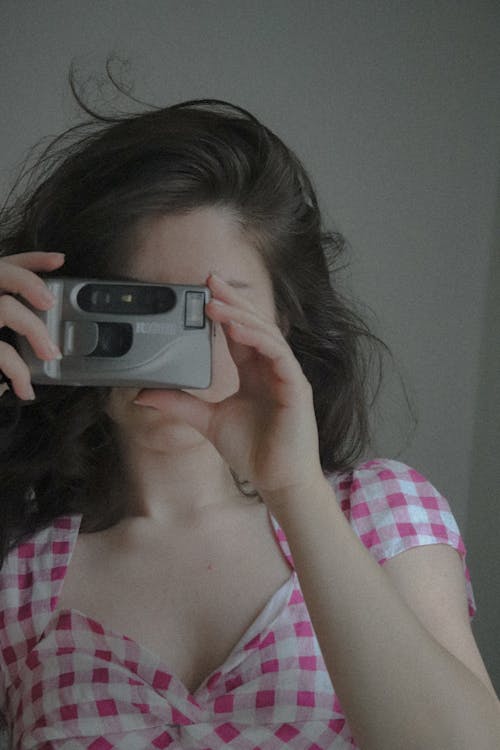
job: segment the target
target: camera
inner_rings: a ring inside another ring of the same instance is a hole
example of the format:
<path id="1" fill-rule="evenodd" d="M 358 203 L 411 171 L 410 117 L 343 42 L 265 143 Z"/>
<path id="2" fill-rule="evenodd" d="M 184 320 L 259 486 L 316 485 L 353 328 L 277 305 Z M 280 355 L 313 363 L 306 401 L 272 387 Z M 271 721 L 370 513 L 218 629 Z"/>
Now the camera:
<path id="1" fill-rule="evenodd" d="M 17 348 L 30 369 L 32 382 L 42 384 L 89 386 L 113 386 L 178 389 L 183 388 L 203 389 L 210 387 L 212 375 L 212 321 L 205 315 L 205 304 L 211 300 L 209 287 L 194 285 L 163 284 L 129 281 L 57 277 L 49 277 L 44 280 L 57 301 L 49 311 L 32 310 L 46 323 L 50 337 L 60 348 L 64 358 L 44 362 L 35 355 L 29 342 L 25 337 L 17 335 Z"/>

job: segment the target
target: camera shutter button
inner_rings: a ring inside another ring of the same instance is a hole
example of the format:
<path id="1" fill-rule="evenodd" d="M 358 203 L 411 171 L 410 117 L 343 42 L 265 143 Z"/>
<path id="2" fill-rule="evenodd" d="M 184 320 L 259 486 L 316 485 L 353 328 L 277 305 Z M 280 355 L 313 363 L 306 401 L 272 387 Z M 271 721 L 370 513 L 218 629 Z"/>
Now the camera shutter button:
<path id="1" fill-rule="evenodd" d="M 92 354 L 98 344 L 99 332 L 97 323 L 90 321 L 66 321 L 64 325 L 63 338 L 63 347 L 62 351 L 64 356 L 79 356 Z"/>

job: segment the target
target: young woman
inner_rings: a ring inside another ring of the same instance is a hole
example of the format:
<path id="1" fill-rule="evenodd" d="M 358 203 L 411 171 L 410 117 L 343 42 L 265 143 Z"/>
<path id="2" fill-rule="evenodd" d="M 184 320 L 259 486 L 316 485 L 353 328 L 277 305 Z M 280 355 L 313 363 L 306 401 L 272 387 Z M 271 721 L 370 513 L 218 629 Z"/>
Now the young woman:
<path id="1" fill-rule="evenodd" d="M 208 285 L 213 295 L 205 310 L 215 327 L 212 385 L 202 391 L 36 385 L 33 392 L 28 368 L 8 339 L 0 342 L 0 367 L 9 385 L 2 397 L 0 573 L 0 702 L 14 748 L 114 749 L 165 748 L 260 750 L 291 749 L 434 750 L 492 750 L 500 744 L 500 707 L 468 624 L 474 605 L 462 540 L 446 499 L 415 470 L 395 460 L 367 459 L 370 345 L 380 344 L 342 296 L 336 284 L 335 261 L 343 247 L 339 234 L 324 231 L 315 193 L 300 162 L 280 139 L 244 110 L 217 100 L 199 100 L 125 117 L 100 117 L 80 102 L 93 119 L 59 138 L 42 156 L 39 180 L 3 215 L 0 269 L 0 321 L 4 329 L 26 337 L 39 359 L 61 356 L 33 309 L 47 310 L 53 303 L 43 278 L 46 274 Z"/>

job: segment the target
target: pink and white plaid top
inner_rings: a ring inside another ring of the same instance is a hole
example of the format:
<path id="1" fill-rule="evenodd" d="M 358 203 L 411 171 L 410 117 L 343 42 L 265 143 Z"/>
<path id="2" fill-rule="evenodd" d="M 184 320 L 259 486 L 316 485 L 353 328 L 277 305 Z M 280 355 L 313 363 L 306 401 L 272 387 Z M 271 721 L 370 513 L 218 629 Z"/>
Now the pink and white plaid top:
<path id="1" fill-rule="evenodd" d="M 326 670 L 294 568 L 286 538 L 275 519 L 270 515 L 276 538 L 291 567 L 291 578 L 277 591 L 226 660 L 192 695 L 161 660 L 140 644 L 73 609 L 54 612 L 79 531 L 81 514 L 61 517 L 10 553 L 0 573 L 0 709 L 7 719 L 13 750 L 61 748 L 65 750 L 158 749 L 218 750 L 227 747 L 239 750 L 347 750 L 356 746 Z M 476 611 L 462 538 L 446 500 L 423 476 L 401 462 L 377 459 L 360 464 L 354 471 L 328 476 L 342 509 L 360 539 L 380 564 L 411 547 L 440 543 L 452 545 L 461 555 L 471 618 Z"/>

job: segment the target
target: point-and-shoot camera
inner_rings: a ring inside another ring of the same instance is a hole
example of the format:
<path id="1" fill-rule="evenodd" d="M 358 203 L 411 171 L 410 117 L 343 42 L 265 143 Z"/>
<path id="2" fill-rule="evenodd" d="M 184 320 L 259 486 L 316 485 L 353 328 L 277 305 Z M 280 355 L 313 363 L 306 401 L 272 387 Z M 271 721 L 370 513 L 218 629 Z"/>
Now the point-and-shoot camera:
<path id="1" fill-rule="evenodd" d="M 22 336 L 17 335 L 17 348 L 28 366 L 34 383 L 60 385 L 148 387 L 178 389 L 182 388 L 205 389 L 211 385 L 213 322 L 205 315 L 205 305 L 211 298 L 209 287 L 193 285 L 162 284 L 114 280 L 46 277 L 45 282 L 57 300 L 49 311 L 33 310 L 46 324 L 51 338 L 59 347 L 63 355 L 62 359 L 43 361 L 36 356 L 28 340 Z"/>

